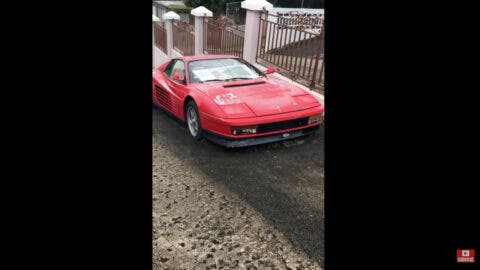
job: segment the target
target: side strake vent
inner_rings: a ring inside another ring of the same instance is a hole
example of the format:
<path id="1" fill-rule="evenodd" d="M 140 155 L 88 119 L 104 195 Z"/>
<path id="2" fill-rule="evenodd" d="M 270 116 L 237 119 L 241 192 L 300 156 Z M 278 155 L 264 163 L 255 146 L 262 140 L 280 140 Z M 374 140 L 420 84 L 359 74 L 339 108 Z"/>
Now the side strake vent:
<path id="1" fill-rule="evenodd" d="M 236 84 L 225 85 L 222 87 L 226 88 L 230 88 L 239 87 L 255 85 L 264 84 L 266 83 L 263 81 L 259 82 L 254 82 L 250 83 Z"/>
<path id="2" fill-rule="evenodd" d="M 170 94 L 165 90 L 157 85 L 155 88 L 156 92 L 156 96 L 161 106 L 165 107 L 166 109 L 171 110 L 172 108 L 172 102 Z"/>

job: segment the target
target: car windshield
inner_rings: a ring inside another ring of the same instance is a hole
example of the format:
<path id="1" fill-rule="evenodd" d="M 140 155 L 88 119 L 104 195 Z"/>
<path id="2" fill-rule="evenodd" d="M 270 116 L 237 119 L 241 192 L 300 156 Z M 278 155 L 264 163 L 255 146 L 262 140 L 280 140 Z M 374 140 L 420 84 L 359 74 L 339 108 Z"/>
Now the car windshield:
<path id="1" fill-rule="evenodd" d="M 240 59 L 233 58 L 231 59 L 214 59 L 193 61 L 188 63 L 190 82 L 193 83 L 198 83 L 220 81 L 228 81 L 259 78 L 263 76 L 263 74 L 251 65 Z"/>

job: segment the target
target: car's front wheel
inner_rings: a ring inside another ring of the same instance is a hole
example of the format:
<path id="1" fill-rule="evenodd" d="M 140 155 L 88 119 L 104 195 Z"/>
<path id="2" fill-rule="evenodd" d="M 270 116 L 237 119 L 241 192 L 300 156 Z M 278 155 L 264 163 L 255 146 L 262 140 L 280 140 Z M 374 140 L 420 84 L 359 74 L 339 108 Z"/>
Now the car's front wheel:
<path id="1" fill-rule="evenodd" d="M 194 139 L 198 140 L 202 138 L 202 134 L 200 120 L 197 106 L 193 100 L 192 100 L 187 103 L 185 114 L 186 114 L 186 119 L 188 130 L 190 134 Z"/>

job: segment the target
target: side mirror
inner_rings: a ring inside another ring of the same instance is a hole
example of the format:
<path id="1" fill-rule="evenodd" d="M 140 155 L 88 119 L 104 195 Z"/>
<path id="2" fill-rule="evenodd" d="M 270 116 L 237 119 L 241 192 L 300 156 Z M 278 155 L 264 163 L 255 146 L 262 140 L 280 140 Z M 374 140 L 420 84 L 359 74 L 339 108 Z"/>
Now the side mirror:
<path id="1" fill-rule="evenodd" d="M 173 76 L 173 80 L 179 81 L 183 81 L 183 76 L 182 76 L 177 72 L 175 72 Z"/>
<path id="2" fill-rule="evenodd" d="M 275 67 L 270 67 L 265 71 L 262 73 L 266 75 L 271 74 L 276 72 L 276 71 Z"/>

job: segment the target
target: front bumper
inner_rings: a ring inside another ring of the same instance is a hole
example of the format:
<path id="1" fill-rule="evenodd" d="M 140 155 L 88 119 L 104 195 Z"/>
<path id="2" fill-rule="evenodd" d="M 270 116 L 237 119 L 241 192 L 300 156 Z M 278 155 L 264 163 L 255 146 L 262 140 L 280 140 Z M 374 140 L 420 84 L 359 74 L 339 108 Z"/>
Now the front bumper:
<path id="1" fill-rule="evenodd" d="M 311 134 L 318 130 L 320 125 L 315 126 L 311 127 L 305 129 L 286 132 L 278 134 L 247 138 L 245 139 L 234 139 L 228 138 L 212 133 L 204 131 L 204 137 L 205 137 L 215 143 L 223 146 L 229 148 L 245 147 L 281 141 L 296 138 L 310 134 Z"/>
<path id="2" fill-rule="evenodd" d="M 251 126 L 268 124 L 272 124 L 304 118 L 319 114 L 323 114 L 323 110 L 321 106 L 317 106 L 308 109 L 284 113 L 263 116 L 240 118 L 221 118 L 203 113 L 201 113 L 201 125 L 203 130 L 230 139 L 237 140 L 257 137 L 277 134 L 281 132 L 276 131 L 268 134 L 244 135 L 233 135 L 231 129 L 233 127 Z M 292 130 L 287 130 L 284 132 L 289 132 Z"/>

